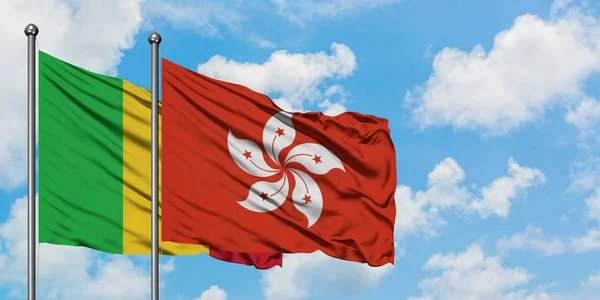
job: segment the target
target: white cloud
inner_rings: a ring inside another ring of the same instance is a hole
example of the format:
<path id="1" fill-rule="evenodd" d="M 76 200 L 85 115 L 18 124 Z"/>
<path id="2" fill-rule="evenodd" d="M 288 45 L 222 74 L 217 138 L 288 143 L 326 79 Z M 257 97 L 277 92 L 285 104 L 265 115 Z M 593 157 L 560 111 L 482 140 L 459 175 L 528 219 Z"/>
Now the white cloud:
<path id="1" fill-rule="evenodd" d="M 346 108 L 343 104 L 339 103 L 331 103 L 329 99 L 325 99 L 324 101 L 318 104 L 318 107 L 321 108 L 324 114 L 330 116 L 335 116 L 340 114 L 346 112 Z"/>
<path id="2" fill-rule="evenodd" d="M 585 236 L 576 238 L 571 238 L 571 246 L 574 252 L 578 253 L 587 252 L 595 250 L 600 250 L 600 229 L 593 228 L 588 230 Z"/>
<path id="3" fill-rule="evenodd" d="M 336 17 L 344 14 L 356 12 L 360 10 L 372 9 L 384 6 L 390 4 L 399 2 L 402 0 L 306 0 L 302 1 L 288 0 L 271 0 L 275 5 L 280 14 L 287 17 L 292 22 L 302 25 L 307 21 L 325 17 Z"/>
<path id="4" fill-rule="evenodd" d="M 146 273 L 140 268 L 134 265 L 132 261 L 123 257 L 115 256 L 106 262 L 100 259 L 96 261 L 97 273 L 92 275 L 88 274 L 83 279 L 75 280 L 71 280 L 67 283 L 54 277 L 55 282 L 53 288 L 58 295 L 62 295 L 60 298 L 64 300 L 69 299 L 145 299 L 149 298 L 149 279 Z M 55 255 L 66 255 L 59 249 Z M 54 276 L 58 275 L 56 274 L 54 270 Z M 62 285 L 62 291 L 59 289 Z"/>
<path id="5" fill-rule="evenodd" d="M 516 198 L 519 192 L 523 192 L 534 185 L 544 181 L 544 175 L 540 170 L 520 166 L 513 158 L 509 158 L 508 163 L 509 175 L 495 179 L 487 186 L 477 191 L 471 191 L 463 182 L 466 176 L 464 171 L 453 158 L 447 158 L 435 166 L 434 170 L 428 175 L 427 190 L 414 192 L 407 186 L 398 186 L 395 196 L 397 209 L 396 226 L 396 237 L 401 238 L 408 234 L 422 231 L 427 235 L 436 235 L 436 229 L 446 224 L 439 215 L 441 211 L 453 209 L 465 213 L 477 213 L 482 219 L 494 214 L 504 218 L 509 214 L 512 201 Z"/>
<path id="6" fill-rule="evenodd" d="M 587 217 L 600 223 L 600 187 L 598 187 L 593 194 L 588 197 L 585 201 L 587 209 Z"/>
<path id="7" fill-rule="evenodd" d="M 346 100 L 344 88 L 340 85 L 334 85 L 327 88 L 323 95 L 323 96 L 327 97 L 317 105 L 322 110 L 325 115 L 332 116 L 338 115 L 347 111 L 346 110 L 345 104 L 347 100 Z"/>
<path id="8" fill-rule="evenodd" d="M 587 252 L 596 250 L 600 250 L 600 227 L 588 229 L 585 236 L 579 237 L 571 238 L 571 246 L 574 251 L 578 253 Z M 586 207 L 586 217 L 591 220 L 596 221 L 599 226 L 600 224 L 600 187 L 597 187 L 593 193 L 587 197 L 585 201 Z"/>
<path id="9" fill-rule="evenodd" d="M 600 290 L 600 271 L 599 271 L 594 275 L 590 275 L 587 280 L 581 283 L 581 286 L 585 288 L 592 289 L 596 289 Z"/>
<path id="10" fill-rule="evenodd" d="M 395 268 L 390 263 L 380 267 L 371 267 L 366 264 L 351 262 L 336 259 L 325 255 L 321 251 L 310 254 L 284 255 L 285 267 L 270 269 L 264 272 L 261 281 L 263 285 L 263 292 L 266 300 L 287 300 L 302 299 L 312 294 L 331 292 L 330 293 L 348 294 L 368 288 L 374 287 Z"/>
<path id="11" fill-rule="evenodd" d="M 194 300 L 227 300 L 227 295 L 225 291 L 217 286 L 211 286 L 211 287 L 203 292 L 199 298 L 195 298 Z"/>
<path id="12" fill-rule="evenodd" d="M 329 87 L 324 91 L 324 81 L 330 79 L 344 79 L 351 75 L 357 67 L 356 58 L 351 49 L 343 44 L 334 43 L 330 46 L 332 53 L 329 55 L 323 52 L 300 54 L 302 53 L 291 53 L 282 50 L 273 52 L 267 61 L 261 64 L 257 63 L 242 63 L 227 59 L 219 55 L 214 56 L 205 63 L 198 66 L 198 72 L 211 77 L 244 85 L 258 92 L 275 96 L 276 102 L 282 109 L 291 110 L 303 110 L 303 103 L 312 104 L 321 98 L 326 110 L 336 104 L 342 105 L 342 102 L 330 103 L 325 103 L 325 98 L 341 93 L 336 85 Z M 340 107 L 336 106 L 332 112 L 340 112 Z"/>
<path id="13" fill-rule="evenodd" d="M 517 250 L 528 250 L 540 253 L 543 256 L 551 256 L 564 253 L 566 248 L 563 242 L 559 239 L 555 237 L 549 238 L 544 238 L 542 229 L 529 225 L 524 233 L 517 233 L 509 237 L 504 236 L 497 241 L 497 248 L 502 252 Z"/>
<path id="14" fill-rule="evenodd" d="M 568 112 L 565 118 L 566 122 L 570 123 L 586 133 L 590 132 L 588 133 L 593 133 L 592 129 L 600 123 L 600 102 L 594 99 L 587 99 L 578 104 L 577 108 Z"/>
<path id="15" fill-rule="evenodd" d="M 585 192 L 593 189 L 600 185 L 600 157 L 589 157 L 587 160 L 575 162 L 570 171 L 571 184 L 568 189 L 571 191 L 576 191 Z"/>
<path id="16" fill-rule="evenodd" d="M 468 189 L 460 184 L 465 179 L 465 173 L 455 160 L 451 158 L 446 158 L 435 166 L 434 170 L 428 174 L 427 190 L 413 193 L 410 187 L 406 186 L 398 186 L 395 195 L 397 212 L 395 234 L 399 240 L 407 234 L 422 231 L 428 235 L 436 235 L 436 228 L 445 224 L 442 218 L 438 218 L 439 211 L 455 207 L 464 207 L 466 202 L 470 196 Z"/>
<path id="17" fill-rule="evenodd" d="M 252 34 L 248 36 L 249 41 L 260 48 L 267 49 L 272 49 L 277 47 L 275 43 L 271 41 L 261 37 Z"/>
<path id="18" fill-rule="evenodd" d="M 259 1 L 235 0 L 222 1 L 214 0 L 147 0 L 144 6 L 145 15 L 154 21 L 167 21 L 174 27 L 178 29 L 187 29 L 206 36 L 221 37 L 226 33 L 231 33 L 246 40 L 256 46 L 266 49 L 277 48 L 273 42 L 255 33 L 253 19 L 259 19 L 263 22 L 268 22 L 272 25 L 279 26 L 275 22 L 280 22 L 279 16 L 284 16 L 288 21 L 304 27 L 307 21 L 329 18 L 379 7 L 401 1 L 402 0 L 311 0 L 297 1 L 281 0 Z"/>
<path id="19" fill-rule="evenodd" d="M 421 231 L 430 236 L 436 235 L 436 229 L 444 225 L 445 223 L 442 218 L 438 218 L 438 209 L 431 206 L 426 195 L 427 192 L 416 192 L 421 197 L 413 197 L 411 188 L 407 186 L 398 186 L 396 190 L 395 195 L 397 214 L 396 212 L 395 234 L 397 239 L 402 239 L 407 235 L 413 233 L 417 233 Z"/>
<path id="20" fill-rule="evenodd" d="M 554 295 L 551 295 L 543 291 L 535 291 L 531 293 L 529 293 L 525 290 L 521 290 L 519 291 L 510 293 L 503 297 L 502 300 L 559 300 L 554 297 Z M 571 300 L 584 300 L 581 298 L 571 298 Z"/>
<path id="21" fill-rule="evenodd" d="M 423 54 L 424 59 L 425 58 L 429 58 L 432 57 L 433 53 L 432 52 L 433 44 L 429 44 L 426 48 Z"/>
<path id="22" fill-rule="evenodd" d="M 555 0 L 552 4 L 550 10 L 550 12 L 551 16 L 555 16 L 560 13 L 565 11 L 565 10 L 569 8 L 569 6 L 573 0 Z"/>
<path id="23" fill-rule="evenodd" d="M 26 108 L 27 104 L 26 87 L 26 38 L 23 31 L 28 23 L 33 22 L 39 27 L 38 44 L 41 50 L 95 72 L 114 74 L 123 54 L 123 50 L 131 48 L 142 20 L 141 6 L 142 0 L 73 1 L 67 0 L 34 0 L 25 2 L 18 0 L 2 0 L 0 4 L 0 38 L 4 45 L 0 50 L 0 88 L 3 92 L 0 102 L 0 125 L 3 129 L 0 133 L 0 188 L 11 188 L 24 184 L 26 177 Z"/>
<path id="24" fill-rule="evenodd" d="M 470 208 L 478 212 L 482 218 L 486 218 L 493 214 L 498 215 L 505 218 L 509 213 L 511 204 L 510 200 L 515 198 L 516 194 L 520 192 L 524 192 L 529 188 L 540 182 L 545 182 L 545 176 L 540 170 L 520 166 L 512 157 L 508 160 L 509 176 L 502 177 L 495 180 L 488 186 L 483 188 L 481 192 L 483 197 L 470 203 Z"/>
<path id="25" fill-rule="evenodd" d="M 285 98 L 275 98 L 277 99 L 273 99 L 274 103 L 281 109 L 288 112 L 305 112 L 307 111 L 302 108 L 300 108 L 296 106 L 287 99 Z"/>
<path id="26" fill-rule="evenodd" d="M 415 300 L 438 299 L 457 300 L 470 299 L 474 300 L 479 299 L 493 300 L 500 299 L 551 299 L 544 292 L 537 292 L 530 294 L 523 290 L 513 291 L 518 287 L 529 283 L 533 276 L 520 266 L 512 268 L 503 266 L 500 256 L 485 256 L 480 245 L 471 245 L 464 251 L 457 254 L 452 253 L 446 254 L 437 253 L 431 256 L 424 266 L 425 270 L 440 272 L 437 276 L 423 279 L 419 283 L 419 287 L 423 292 L 421 297 L 413 297 L 408 299 Z"/>
<path id="27" fill-rule="evenodd" d="M 229 0 L 226 5 L 224 2 L 207 0 L 193 1 L 186 0 L 182 1 L 148 0 L 144 6 L 144 11 L 148 18 L 165 20 L 178 29 L 188 29 L 204 35 L 213 36 L 219 34 L 219 26 L 224 26 L 231 30 L 239 30 L 245 20 L 238 6 L 243 4 L 235 0 Z M 249 9 L 246 5 L 244 8 Z"/>
<path id="28" fill-rule="evenodd" d="M 130 259 L 118 255 L 100 256 L 97 252 L 81 247 L 70 247 L 45 244 L 40 244 L 38 250 L 38 290 L 40 297 L 67 300 L 92 299 L 105 300 L 113 300 L 148 299 L 150 290 L 148 270 L 136 266 Z M 0 225 L 0 285 L 11 289 L 13 294 L 21 295 L 25 293 L 26 282 L 27 250 L 27 205 L 26 198 L 20 198 L 15 201 L 11 208 L 8 220 Z"/>
<path id="29" fill-rule="evenodd" d="M 517 17 L 512 27 L 497 34 L 492 49 L 487 53 L 481 45 L 477 45 L 469 52 L 453 48 L 445 48 L 436 55 L 433 64 L 433 72 L 427 82 L 407 93 L 405 100 L 411 105 L 414 119 L 421 127 L 451 125 L 456 129 L 474 130 L 481 131 L 486 135 L 504 134 L 522 125 L 543 117 L 545 111 L 556 104 L 565 105 L 586 99 L 581 86 L 594 73 L 600 71 L 600 21 L 574 8 L 565 9 L 560 2 L 555 7 L 555 14 L 549 21 L 530 14 Z M 572 118 L 576 124 L 586 124 L 582 119 L 593 116 L 583 112 Z"/>
<path id="30" fill-rule="evenodd" d="M 165 262 L 159 264 L 160 271 L 158 271 L 162 274 L 171 273 L 175 271 L 175 259 L 172 257 Z"/>

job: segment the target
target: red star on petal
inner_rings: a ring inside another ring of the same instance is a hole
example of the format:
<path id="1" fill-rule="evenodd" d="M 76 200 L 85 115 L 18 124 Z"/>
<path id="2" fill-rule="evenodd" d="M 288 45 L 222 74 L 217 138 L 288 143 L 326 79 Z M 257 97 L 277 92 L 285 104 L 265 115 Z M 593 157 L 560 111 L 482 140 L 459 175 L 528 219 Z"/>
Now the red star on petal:
<path id="1" fill-rule="evenodd" d="M 247 159 L 252 158 L 251 153 L 250 151 L 245 150 L 245 153 L 243 154 L 246 158 Z"/>
<path id="2" fill-rule="evenodd" d="M 312 202 L 311 197 L 311 196 L 305 194 L 304 198 L 301 199 L 305 201 L 305 204 L 307 204 L 311 202 Z"/>
<path id="3" fill-rule="evenodd" d="M 317 165 L 319 162 L 323 162 L 321 160 L 321 157 L 316 155 L 315 154 L 313 159 Z"/>
<path id="4" fill-rule="evenodd" d="M 276 132 L 278 135 L 279 136 L 285 135 L 284 134 L 284 129 L 280 128 L 279 127 L 276 131 Z"/>
<path id="5" fill-rule="evenodd" d="M 262 191 L 260 196 L 262 199 L 264 201 L 268 199 L 268 194 L 264 192 L 263 193 Z"/>

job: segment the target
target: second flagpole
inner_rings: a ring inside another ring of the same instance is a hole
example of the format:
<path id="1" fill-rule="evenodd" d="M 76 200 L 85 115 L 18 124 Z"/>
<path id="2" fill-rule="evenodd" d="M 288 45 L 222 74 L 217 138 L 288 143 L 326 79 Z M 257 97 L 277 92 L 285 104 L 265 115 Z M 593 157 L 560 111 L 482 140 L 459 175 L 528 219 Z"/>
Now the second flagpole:
<path id="1" fill-rule="evenodd" d="M 151 300 L 159 300 L 159 213 L 158 209 L 159 183 L 158 171 L 159 161 L 158 144 L 159 140 L 158 97 L 158 75 L 159 53 L 159 45 L 162 39 L 158 33 L 154 32 L 149 36 L 148 40 L 151 46 L 151 91 L 152 95 L 151 100 Z"/>
<path id="2" fill-rule="evenodd" d="M 36 57 L 37 53 L 36 44 L 36 37 L 39 31 L 35 24 L 28 24 L 25 29 L 24 32 L 28 39 L 28 60 L 27 64 L 28 82 L 28 154 L 28 212 L 27 216 L 28 224 L 27 244 L 28 246 L 28 267 L 27 271 L 28 275 L 27 283 L 28 287 L 28 300 L 36 300 L 36 267 L 37 263 L 36 258 L 37 235 L 36 234 L 37 226 L 36 203 L 36 157 L 35 153 L 36 141 L 36 89 L 37 85 L 36 78 Z"/>

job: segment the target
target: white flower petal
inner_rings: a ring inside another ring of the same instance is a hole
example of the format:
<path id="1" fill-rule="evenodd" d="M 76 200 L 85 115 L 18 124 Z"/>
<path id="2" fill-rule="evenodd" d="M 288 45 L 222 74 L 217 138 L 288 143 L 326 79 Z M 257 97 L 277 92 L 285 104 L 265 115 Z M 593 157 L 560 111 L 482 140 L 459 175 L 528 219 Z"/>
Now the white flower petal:
<path id="1" fill-rule="evenodd" d="M 296 208 L 308 218 L 308 227 L 311 227 L 319 218 L 322 212 L 323 206 L 323 198 L 319 187 L 315 181 L 310 176 L 304 172 L 296 169 L 289 169 L 295 180 L 295 186 L 292 195 L 292 200 Z"/>
<path id="2" fill-rule="evenodd" d="M 228 148 L 231 156 L 239 167 L 246 172 L 252 175 L 260 177 L 267 177 L 272 176 L 279 171 L 268 166 L 264 159 L 262 150 L 253 142 L 249 140 L 237 139 L 230 130 L 228 136 Z"/>
<path id="3" fill-rule="evenodd" d="M 292 123 L 292 114 L 285 112 L 280 112 L 271 117 L 265 126 L 263 133 L 263 143 L 268 156 L 280 166 L 279 155 L 282 149 L 292 144 L 295 138 L 296 132 Z"/>
<path id="4" fill-rule="evenodd" d="M 304 143 L 306 144 L 301 144 L 293 148 L 288 154 L 284 164 L 285 165 L 292 162 L 296 162 L 301 164 L 314 174 L 318 174 L 320 175 L 325 174 L 331 170 L 336 168 L 345 171 L 342 163 L 335 155 L 326 148 L 321 145 L 313 143 Z"/>
<path id="5" fill-rule="evenodd" d="M 243 201 L 237 203 L 247 209 L 256 212 L 269 212 L 275 210 L 283 204 L 287 197 L 289 190 L 289 181 L 287 175 L 284 173 L 281 179 L 276 182 L 272 182 L 260 181 L 252 185 L 250 188 L 248 197 Z"/>

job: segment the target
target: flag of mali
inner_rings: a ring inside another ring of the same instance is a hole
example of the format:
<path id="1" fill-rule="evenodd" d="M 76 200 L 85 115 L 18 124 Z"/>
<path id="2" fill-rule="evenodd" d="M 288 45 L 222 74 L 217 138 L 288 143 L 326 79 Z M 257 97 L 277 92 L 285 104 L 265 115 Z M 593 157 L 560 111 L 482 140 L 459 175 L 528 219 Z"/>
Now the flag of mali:
<path id="1" fill-rule="evenodd" d="M 109 253 L 124 254 L 150 254 L 151 250 L 151 92 L 121 79 L 93 73 L 65 62 L 39 50 L 39 196 L 39 242 L 61 245 L 82 246 Z M 238 253 L 209 248 L 203 245 L 193 245 L 164 242 L 159 239 L 161 253 L 167 255 L 194 255 L 204 252 L 215 258 L 226 261 L 254 266 L 262 270 L 282 263 L 282 254 Z"/>
<path id="2" fill-rule="evenodd" d="M 39 50 L 39 242 L 63 245 L 83 246 L 105 252 L 121 254 L 149 254 L 151 239 L 151 195 L 151 138 L 150 115 L 151 93 L 147 90 L 120 79 L 93 73 L 67 63 Z M 161 246 L 165 254 L 196 254 L 209 251 L 207 247 L 163 242 Z"/>

